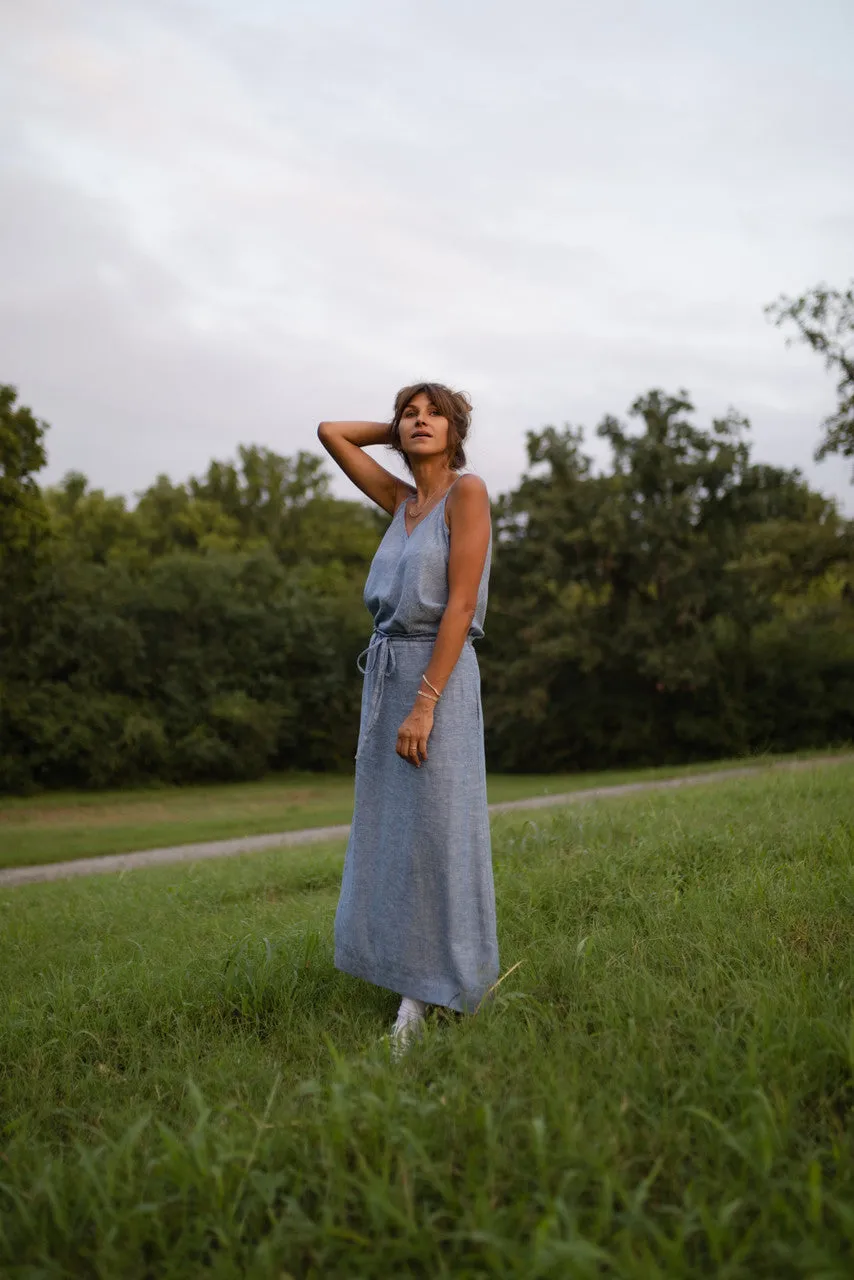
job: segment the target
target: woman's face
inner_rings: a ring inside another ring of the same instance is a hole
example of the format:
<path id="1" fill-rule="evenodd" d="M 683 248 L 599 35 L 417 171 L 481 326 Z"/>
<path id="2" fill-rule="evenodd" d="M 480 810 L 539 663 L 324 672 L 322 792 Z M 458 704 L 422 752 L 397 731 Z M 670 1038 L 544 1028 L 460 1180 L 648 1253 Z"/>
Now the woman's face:
<path id="1" fill-rule="evenodd" d="M 415 395 L 404 410 L 400 422 L 400 434 L 402 449 L 411 457 L 425 457 L 444 454 L 448 450 L 449 423 L 447 418 L 441 415 L 425 392 Z"/>

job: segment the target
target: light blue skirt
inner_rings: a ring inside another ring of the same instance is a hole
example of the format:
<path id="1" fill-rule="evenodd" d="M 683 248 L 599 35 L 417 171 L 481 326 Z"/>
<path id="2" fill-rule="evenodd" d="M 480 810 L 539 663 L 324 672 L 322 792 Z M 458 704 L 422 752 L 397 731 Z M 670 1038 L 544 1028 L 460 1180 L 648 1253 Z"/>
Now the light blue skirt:
<path id="1" fill-rule="evenodd" d="M 398 729 L 411 710 L 435 640 L 435 634 L 387 636 L 375 631 L 367 650 L 355 782 L 355 805 L 335 923 L 335 965 L 341 970 L 403 995 L 463 1012 L 472 1012 L 498 978 L 499 968 L 485 766 L 479 666 L 473 643 L 468 639 L 434 712 L 434 724 L 427 746 L 427 760 L 418 769 L 395 751 Z"/>

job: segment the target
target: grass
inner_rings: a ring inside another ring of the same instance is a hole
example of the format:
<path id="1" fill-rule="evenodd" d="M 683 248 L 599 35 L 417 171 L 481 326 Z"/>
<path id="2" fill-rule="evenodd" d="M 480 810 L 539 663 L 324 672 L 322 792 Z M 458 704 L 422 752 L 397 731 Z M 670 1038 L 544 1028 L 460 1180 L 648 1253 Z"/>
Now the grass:
<path id="1" fill-rule="evenodd" d="M 257 782 L 186 787 L 163 787 L 109 792 L 67 792 L 27 798 L 0 797 L 0 867 L 31 865 L 205 841 L 349 823 L 352 817 L 353 777 L 312 773 L 293 773 Z M 487 782 L 490 803 L 585 789 L 601 785 L 656 779 L 717 770 L 741 764 L 765 764 L 788 757 L 765 755 L 742 760 L 722 761 L 698 765 L 559 775 L 491 775 Z"/>
<path id="2" fill-rule="evenodd" d="M 852 808 L 854 765 L 798 774 L 762 775 L 706 790 L 635 797 L 538 815 L 500 814 L 492 824 L 504 983 L 475 1018 L 432 1022 L 424 1042 L 394 1066 L 377 1039 L 394 1014 L 395 996 L 334 971 L 330 939 L 342 844 L 0 892 L 3 964 L 0 973 L 0 1274 L 12 1277 L 308 1277 L 554 1277 L 848 1278 L 854 1256 L 854 1090 Z"/>

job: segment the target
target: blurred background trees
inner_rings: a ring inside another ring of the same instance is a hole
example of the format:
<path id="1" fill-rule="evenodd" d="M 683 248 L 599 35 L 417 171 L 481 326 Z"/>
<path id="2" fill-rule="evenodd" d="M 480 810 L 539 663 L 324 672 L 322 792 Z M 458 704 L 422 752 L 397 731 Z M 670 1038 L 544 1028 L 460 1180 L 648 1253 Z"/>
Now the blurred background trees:
<path id="1" fill-rule="evenodd" d="M 582 447 L 582 433 L 572 428 L 527 433 L 529 468 L 516 491 L 498 499 L 495 511 L 499 545 L 484 663 L 492 767 L 501 770 L 601 767 L 737 754 L 754 749 L 786 750 L 850 738 L 854 723 L 854 602 L 851 597 L 853 527 L 797 473 L 751 463 L 746 423 L 735 414 L 699 429 L 688 396 L 651 391 L 629 410 L 642 429 L 634 433 L 607 416 L 597 431 L 612 447 L 612 466 L 598 476 Z"/>
<path id="2" fill-rule="evenodd" d="M 832 454 L 854 459 L 854 281 L 845 292 L 820 284 L 799 297 L 791 298 L 784 295 L 766 308 L 766 313 L 778 327 L 794 328 L 794 339 L 805 343 L 822 356 L 826 369 L 836 377 L 837 407 L 822 423 L 824 433 L 815 452 L 816 459 L 820 460 Z"/>
<path id="3" fill-rule="evenodd" d="M 801 475 L 752 461 L 746 422 L 734 414 L 699 426 L 688 395 L 652 390 L 631 405 L 628 425 L 609 415 L 597 429 L 610 448 L 610 465 L 597 472 L 577 427 L 527 433 L 528 466 L 515 490 L 494 498 L 494 559 L 485 639 L 479 643 L 489 767 L 526 772 L 668 762 L 849 741 L 854 737 L 854 531 L 832 503 L 810 489 Z M 2 578 L 0 787 L 6 791 L 255 777 L 273 769 L 351 769 L 357 739 L 362 681 L 354 663 L 372 628 L 361 597 L 369 564 L 389 517 L 377 509 L 331 497 L 323 458 L 303 451 L 290 458 L 248 444 L 234 461 L 212 461 L 205 475 L 179 484 L 162 475 L 132 503 L 93 488 L 76 472 L 42 493 L 34 477 L 44 462 L 44 430 L 10 387 L 0 387 Z"/>

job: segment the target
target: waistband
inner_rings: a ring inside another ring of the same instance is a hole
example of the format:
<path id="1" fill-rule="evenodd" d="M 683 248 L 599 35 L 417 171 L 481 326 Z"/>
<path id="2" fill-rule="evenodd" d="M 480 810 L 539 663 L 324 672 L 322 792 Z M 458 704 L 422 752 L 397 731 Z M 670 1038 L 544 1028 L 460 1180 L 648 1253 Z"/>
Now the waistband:
<path id="1" fill-rule="evenodd" d="M 374 628 L 368 646 L 360 652 L 356 660 L 359 671 L 364 674 L 375 667 L 381 656 L 377 651 L 381 649 L 385 651 L 388 670 L 394 670 L 394 658 L 389 643 L 425 641 L 435 642 L 439 630 L 423 633 L 387 632 Z M 464 644 L 473 644 L 474 637 L 467 635 Z M 365 667 L 360 666 L 360 659 L 367 654 Z"/>
<path id="2" fill-rule="evenodd" d="M 379 716 L 385 677 L 395 671 L 394 645 L 398 642 L 428 641 L 434 642 L 439 631 L 424 633 L 390 633 L 374 628 L 369 644 L 357 657 L 356 664 L 359 671 L 364 675 L 371 671 L 375 677 L 371 700 L 365 725 L 360 737 L 355 758 L 358 759 L 363 747 Z M 464 643 L 472 645 L 472 636 L 467 636 Z M 359 661 L 365 656 L 365 667 Z"/>

